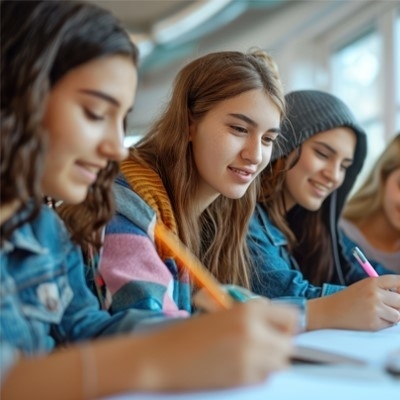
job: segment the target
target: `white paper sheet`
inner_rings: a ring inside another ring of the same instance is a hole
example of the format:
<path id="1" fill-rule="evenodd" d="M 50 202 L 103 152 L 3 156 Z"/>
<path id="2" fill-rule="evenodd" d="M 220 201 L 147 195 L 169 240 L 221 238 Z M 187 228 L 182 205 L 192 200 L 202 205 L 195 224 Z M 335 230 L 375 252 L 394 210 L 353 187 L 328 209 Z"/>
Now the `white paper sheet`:
<path id="1" fill-rule="evenodd" d="M 179 400 L 183 399 L 192 400 L 290 400 L 297 399 L 318 400 L 334 400 L 351 399 L 374 400 L 382 398 L 400 399 L 400 378 L 395 378 L 384 371 L 383 367 L 390 353 L 400 347 L 400 324 L 391 328 L 376 332 L 370 332 L 338 330 L 324 330 L 309 332 L 298 335 L 295 339 L 295 343 L 303 346 L 336 352 L 349 356 L 363 359 L 367 365 L 326 365 L 296 364 L 288 370 L 274 374 L 265 383 L 256 386 L 216 391 L 189 393 L 155 394 L 127 394 L 111 397 L 103 400 Z"/>

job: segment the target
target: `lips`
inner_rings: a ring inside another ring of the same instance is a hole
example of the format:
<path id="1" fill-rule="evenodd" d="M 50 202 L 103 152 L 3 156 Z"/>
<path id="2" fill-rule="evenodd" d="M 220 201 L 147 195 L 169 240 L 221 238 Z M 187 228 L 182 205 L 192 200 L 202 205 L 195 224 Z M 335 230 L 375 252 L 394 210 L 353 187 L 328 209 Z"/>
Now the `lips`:
<path id="1" fill-rule="evenodd" d="M 309 180 L 310 183 L 313 188 L 317 191 L 320 196 L 327 196 L 331 192 L 332 188 L 318 182 L 311 180 Z"/>
<path id="2" fill-rule="evenodd" d="M 250 170 L 251 169 L 241 168 L 241 169 L 233 167 L 229 167 L 232 171 L 238 174 L 245 176 L 247 176 L 255 174 L 256 171 Z"/>
<path id="3" fill-rule="evenodd" d="M 79 161 L 75 163 L 78 166 L 85 181 L 88 181 L 90 184 L 94 182 L 97 178 L 97 176 L 100 170 L 105 167 L 96 164 L 88 163 L 80 161 Z"/>
<path id="4" fill-rule="evenodd" d="M 249 168 L 238 168 L 230 166 L 229 165 L 228 170 L 230 173 L 231 177 L 234 179 L 233 183 L 246 184 L 246 185 L 250 183 L 254 178 L 256 173 L 253 169 Z"/>
<path id="5" fill-rule="evenodd" d="M 329 189 L 325 186 L 321 184 L 316 182 L 312 182 L 312 183 L 315 187 L 319 189 L 328 191 Z"/>

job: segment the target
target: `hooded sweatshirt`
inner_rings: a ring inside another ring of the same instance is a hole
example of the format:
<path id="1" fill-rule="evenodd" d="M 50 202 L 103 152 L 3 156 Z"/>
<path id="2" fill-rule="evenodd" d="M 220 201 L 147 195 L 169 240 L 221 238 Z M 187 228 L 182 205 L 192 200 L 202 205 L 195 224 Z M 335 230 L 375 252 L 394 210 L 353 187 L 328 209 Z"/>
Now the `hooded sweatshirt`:
<path id="1" fill-rule="evenodd" d="M 288 241 L 284 234 L 272 222 L 263 204 L 259 203 L 256 208 L 249 226 L 248 242 L 251 253 L 255 271 L 252 289 L 255 293 L 270 297 L 297 296 L 309 298 L 313 298 L 334 293 L 342 289 L 347 285 L 367 276 L 351 254 L 352 244 L 348 238 L 342 236 L 338 229 L 338 220 L 348 195 L 353 186 L 356 179 L 362 168 L 366 156 L 367 146 L 366 134 L 344 102 L 329 93 L 313 90 L 293 91 L 285 96 L 287 107 L 287 117 L 282 125 L 282 133 L 285 143 L 278 149 L 274 151 L 272 161 L 287 155 L 300 147 L 303 142 L 315 135 L 322 132 L 340 127 L 349 127 L 356 135 L 356 145 L 352 165 L 348 168 L 342 185 L 325 199 L 321 207 L 324 221 L 330 234 L 334 264 L 334 269 L 332 278 L 321 286 L 315 286 L 305 279 L 296 260 L 287 248 Z M 299 224 L 311 212 L 297 204 L 287 215 L 288 220 L 296 219 Z M 374 264 L 379 273 L 390 273 L 381 266 Z"/>

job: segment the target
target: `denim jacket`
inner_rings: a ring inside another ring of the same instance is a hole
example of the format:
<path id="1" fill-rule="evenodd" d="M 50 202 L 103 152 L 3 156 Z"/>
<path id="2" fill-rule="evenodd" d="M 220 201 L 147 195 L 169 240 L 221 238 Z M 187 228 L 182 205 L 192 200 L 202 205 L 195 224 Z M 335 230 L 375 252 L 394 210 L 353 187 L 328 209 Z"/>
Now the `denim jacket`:
<path id="1" fill-rule="evenodd" d="M 292 296 L 293 297 L 303 297 L 310 299 L 335 293 L 343 289 L 344 286 L 326 283 L 321 287 L 314 286 L 304 278 L 295 259 L 290 254 L 287 249 L 287 240 L 283 233 L 275 226 L 271 222 L 267 213 L 259 203 L 255 209 L 254 213 L 250 222 L 248 234 L 248 243 L 254 265 L 255 274 L 252 284 L 252 291 L 257 294 L 272 298 Z"/>
<path id="2" fill-rule="evenodd" d="M 9 370 L 21 354 L 28 357 L 50 352 L 59 344 L 73 342 L 124 331 L 129 332 L 139 327 L 143 314 L 139 315 L 132 310 L 115 314 L 111 317 L 108 312 L 100 310 L 97 299 L 85 285 L 83 262 L 80 249 L 70 241 L 68 232 L 54 211 L 43 205 L 39 215 L 36 219 L 16 229 L 9 240 L 5 242 L 0 250 L 0 361 L 2 382 Z"/>
<path id="3" fill-rule="evenodd" d="M 255 293 L 272 298 L 287 296 L 298 296 L 310 299 L 335 293 L 341 290 L 347 286 L 330 283 L 325 283 L 320 287 L 314 286 L 304 278 L 296 261 L 287 250 L 287 240 L 283 233 L 272 223 L 262 205 L 258 204 L 250 222 L 248 237 L 248 243 L 254 264 L 255 274 L 252 285 L 252 289 Z M 352 248 L 356 245 L 340 230 L 338 247 L 347 264 L 343 272 L 345 285 L 349 285 L 368 276 L 360 266 L 352 255 Z M 379 275 L 393 273 L 374 261 L 370 261 Z"/>

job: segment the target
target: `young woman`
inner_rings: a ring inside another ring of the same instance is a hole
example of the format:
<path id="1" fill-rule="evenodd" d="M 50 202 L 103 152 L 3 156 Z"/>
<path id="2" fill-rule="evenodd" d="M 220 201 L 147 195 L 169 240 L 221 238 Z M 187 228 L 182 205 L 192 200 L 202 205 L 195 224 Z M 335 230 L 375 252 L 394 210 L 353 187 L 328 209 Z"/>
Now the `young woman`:
<path id="1" fill-rule="evenodd" d="M 191 314 L 191 284 L 188 275 L 180 266 L 174 254 L 170 253 L 154 235 L 155 224 L 162 224 L 192 251 L 221 282 L 249 287 L 248 252 L 245 239 L 249 220 L 255 205 L 257 176 L 270 160 L 272 144 L 280 133 L 280 124 L 284 109 L 284 97 L 275 64 L 265 52 L 257 51 L 248 54 L 227 51 L 209 54 L 190 62 L 177 75 L 171 99 L 164 112 L 149 132 L 130 152 L 129 158 L 121 164 L 122 173 L 118 178 L 115 187 L 117 214 L 107 226 L 103 253 L 99 268 L 101 277 L 110 293 L 111 304 L 105 304 L 113 312 L 128 308 L 151 310 L 173 316 Z"/>
<path id="2" fill-rule="evenodd" d="M 362 249 L 367 257 L 378 262 L 387 268 L 400 274 L 400 134 L 397 134 L 390 142 L 375 164 L 361 188 L 354 194 L 346 205 L 339 225 L 345 233 L 344 240 L 348 240 Z"/>
<path id="3" fill-rule="evenodd" d="M 283 125 L 282 132 L 287 141 L 283 151 L 275 156 L 271 167 L 262 173 L 262 186 L 258 204 L 250 224 L 248 239 L 256 271 L 252 288 L 255 293 L 270 297 L 302 297 L 307 299 L 307 329 L 327 328 L 360 329 L 374 330 L 384 328 L 400 320 L 400 288 L 400 276 L 389 275 L 376 278 L 363 278 L 367 276 L 355 259 L 346 258 L 337 233 L 338 219 L 346 198 L 363 164 L 366 152 L 366 136 L 345 104 L 334 96 L 324 92 L 309 90 L 291 92 L 286 96 L 287 106 L 287 120 Z M 381 266 L 378 273 L 388 273 Z"/>
<path id="4" fill-rule="evenodd" d="M 1 1 L 1 194 L 0 217 L 1 237 L 0 260 L 0 336 L 1 398 L 20 399 L 33 397 L 43 399 L 79 399 L 98 398 L 122 391 L 172 391 L 224 387 L 261 381 L 272 371 L 281 368 L 287 363 L 294 320 L 293 314 L 262 301 L 239 305 L 229 310 L 197 317 L 146 335 L 127 335 L 93 341 L 89 339 L 133 330 L 138 318 L 132 311 L 112 315 L 100 310 L 96 299 L 85 284 L 81 251 L 71 240 L 63 224 L 52 209 L 43 204 L 43 196 L 72 204 L 87 203 L 86 227 L 81 223 L 74 235 L 96 245 L 88 227 L 96 228 L 108 219 L 109 210 L 99 207 L 104 202 L 110 207 L 110 185 L 116 172 L 116 164 L 127 155 L 123 145 L 124 120 L 131 107 L 137 79 L 136 67 L 137 51 L 122 28 L 111 14 L 90 4 L 65 1 Z M 60 344 L 63 350 L 52 351 Z"/>

